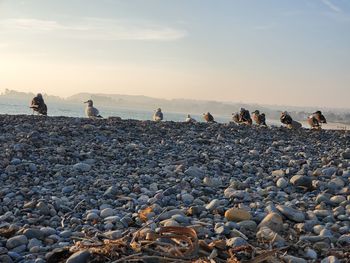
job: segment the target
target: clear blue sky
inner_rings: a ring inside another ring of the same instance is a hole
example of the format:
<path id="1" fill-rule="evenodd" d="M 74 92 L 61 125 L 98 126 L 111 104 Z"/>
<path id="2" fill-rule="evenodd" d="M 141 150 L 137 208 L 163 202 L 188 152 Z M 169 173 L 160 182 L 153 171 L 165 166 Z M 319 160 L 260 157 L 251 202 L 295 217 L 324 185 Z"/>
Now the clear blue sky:
<path id="1" fill-rule="evenodd" d="M 0 0 L 0 87 L 25 91 L 39 91 L 64 96 L 84 91 L 92 92 L 146 95 L 163 98 L 189 98 L 306 106 L 349 107 L 350 89 L 350 0 L 111 0 Z"/>

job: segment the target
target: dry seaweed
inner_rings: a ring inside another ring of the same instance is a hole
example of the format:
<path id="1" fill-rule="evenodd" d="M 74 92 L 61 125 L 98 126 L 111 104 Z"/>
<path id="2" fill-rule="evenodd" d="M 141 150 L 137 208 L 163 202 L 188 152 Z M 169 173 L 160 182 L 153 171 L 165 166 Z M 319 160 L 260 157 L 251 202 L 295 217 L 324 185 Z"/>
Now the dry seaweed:
<path id="1" fill-rule="evenodd" d="M 140 229 L 132 233 L 128 233 L 120 239 L 114 240 L 104 240 L 100 242 L 84 241 L 77 241 L 74 246 L 66 250 L 66 259 L 72 254 L 79 251 L 88 250 L 92 256 L 90 262 L 94 263 L 111 262 L 115 263 L 122 262 L 144 262 L 148 263 L 152 262 L 159 263 L 177 262 L 196 263 L 222 262 L 237 263 L 241 262 L 246 263 L 259 263 L 268 260 L 278 259 L 276 256 L 282 249 L 277 249 L 265 251 L 259 251 L 250 245 L 233 248 L 226 247 L 226 240 L 215 240 L 208 243 L 204 240 L 199 240 L 196 231 L 190 227 L 170 226 L 172 227 L 160 227 L 158 231 L 151 234 L 153 235 L 140 235 Z M 66 262 L 63 260 L 59 261 L 50 261 L 53 262 Z M 63 251 L 58 251 L 61 256 Z"/>

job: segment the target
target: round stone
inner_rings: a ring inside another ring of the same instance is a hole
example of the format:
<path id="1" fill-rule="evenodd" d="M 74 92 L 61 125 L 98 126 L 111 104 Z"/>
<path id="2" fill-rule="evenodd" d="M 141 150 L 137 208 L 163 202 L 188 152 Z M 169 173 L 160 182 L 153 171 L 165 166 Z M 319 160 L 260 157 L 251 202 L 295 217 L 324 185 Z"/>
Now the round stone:
<path id="1" fill-rule="evenodd" d="M 239 221 L 249 220 L 252 218 L 251 214 L 247 211 L 243 209 L 235 208 L 231 208 L 225 212 L 225 217 L 228 221 L 241 222 Z"/>

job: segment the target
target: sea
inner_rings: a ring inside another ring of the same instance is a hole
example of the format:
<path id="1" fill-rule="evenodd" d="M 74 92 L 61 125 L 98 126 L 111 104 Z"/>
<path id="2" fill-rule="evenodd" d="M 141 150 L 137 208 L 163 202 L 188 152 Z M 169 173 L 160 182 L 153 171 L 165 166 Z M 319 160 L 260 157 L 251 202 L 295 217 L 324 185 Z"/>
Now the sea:
<path id="1" fill-rule="evenodd" d="M 125 108 L 97 106 L 101 116 L 105 118 L 118 116 L 124 119 L 147 120 L 152 120 L 152 117 L 155 111 L 148 110 Z M 48 106 L 48 116 L 82 117 L 85 117 L 85 104 L 59 103 L 50 103 Z M 29 104 L 20 100 L 0 98 L 0 114 L 19 115 L 27 114 L 32 116 L 33 112 L 29 107 Z M 163 111 L 165 121 L 170 121 L 181 122 L 185 120 L 187 116 L 187 113 L 173 112 L 169 112 Z M 325 129 L 335 129 L 348 130 L 350 129 L 350 125 L 335 123 L 330 123 L 324 126 Z M 212 113 L 216 121 L 220 123 L 227 123 L 232 121 L 232 116 L 228 115 L 219 115 Z M 203 118 L 202 113 L 191 113 L 191 117 L 200 122 L 204 121 Z M 281 125 L 279 120 L 267 119 L 267 125 L 272 126 L 279 126 Z M 302 123 L 304 128 L 308 128 L 306 121 Z"/>

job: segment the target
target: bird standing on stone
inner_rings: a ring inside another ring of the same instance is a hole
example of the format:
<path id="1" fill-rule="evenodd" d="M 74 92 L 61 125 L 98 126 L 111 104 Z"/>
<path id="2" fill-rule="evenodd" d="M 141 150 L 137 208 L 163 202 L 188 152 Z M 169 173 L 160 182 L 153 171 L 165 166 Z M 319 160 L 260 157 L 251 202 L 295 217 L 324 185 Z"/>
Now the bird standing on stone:
<path id="1" fill-rule="evenodd" d="M 155 112 L 153 116 L 153 120 L 157 122 L 160 121 L 164 120 L 163 119 L 163 114 L 160 108 L 158 108 L 156 112 Z"/>
<path id="2" fill-rule="evenodd" d="M 321 129 L 321 127 L 322 123 L 327 124 L 326 118 L 324 116 L 321 111 L 316 111 L 316 112 L 309 116 L 308 118 L 308 122 L 312 129 Z"/>
<path id="3" fill-rule="evenodd" d="M 239 118 L 239 122 L 242 123 L 249 125 L 253 124 L 252 123 L 252 121 L 249 111 L 243 108 L 240 109 Z"/>
<path id="4" fill-rule="evenodd" d="M 232 113 L 232 119 L 235 123 L 239 124 L 240 122 L 240 120 L 239 113 L 235 112 L 236 113 Z"/>
<path id="5" fill-rule="evenodd" d="M 290 116 L 288 112 L 285 111 L 281 113 L 281 118 L 280 116 L 281 123 L 286 125 L 288 129 L 298 129 L 302 128 L 302 124 L 298 122 L 293 120 L 291 116 Z"/>
<path id="6" fill-rule="evenodd" d="M 253 119 L 258 126 L 267 126 L 266 123 L 266 118 L 264 113 L 261 113 L 261 115 L 259 110 L 254 110 L 256 111 L 252 112 Z"/>
<path id="7" fill-rule="evenodd" d="M 209 113 L 211 112 L 206 112 L 208 113 L 204 113 L 203 116 L 204 120 L 207 122 L 215 122 L 214 119 L 214 117 Z"/>
<path id="8" fill-rule="evenodd" d="M 39 114 L 43 115 L 47 115 L 47 105 L 46 105 L 42 96 L 42 94 L 38 93 L 37 96 L 32 99 L 30 108 L 33 109 L 33 113 L 36 112 Z"/>
<path id="9" fill-rule="evenodd" d="M 185 122 L 189 123 L 193 123 L 197 121 L 193 118 L 192 118 L 190 114 L 188 114 L 186 120 L 185 118 Z"/>
<path id="10" fill-rule="evenodd" d="M 280 119 L 281 123 L 287 126 L 287 127 L 291 127 L 293 120 L 292 118 L 287 111 L 285 111 L 281 113 L 281 115 Z"/>
<path id="11" fill-rule="evenodd" d="M 100 116 L 99 114 L 99 110 L 93 106 L 93 101 L 91 100 L 89 100 L 83 103 L 87 103 L 87 106 L 85 110 L 85 113 L 88 118 L 102 118 L 101 114 Z"/>

